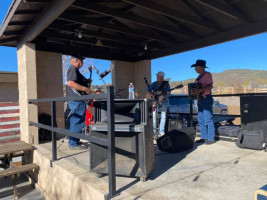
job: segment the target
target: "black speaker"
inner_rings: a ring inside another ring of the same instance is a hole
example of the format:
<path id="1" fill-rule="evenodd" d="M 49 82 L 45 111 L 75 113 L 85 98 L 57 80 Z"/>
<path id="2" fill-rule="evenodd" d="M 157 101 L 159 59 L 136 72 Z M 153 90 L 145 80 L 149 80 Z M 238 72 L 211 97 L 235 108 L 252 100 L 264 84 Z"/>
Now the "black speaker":
<path id="1" fill-rule="evenodd" d="M 191 127 L 187 128 L 183 128 L 178 130 L 176 129 L 172 130 L 168 132 L 163 136 L 158 138 L 157 141 L 158 148 L 162 151 L 173 153 L 174 152 L 178 152 L 186 150 L 193 148 L 195 139 L 196 133 L 195 129 Z"/>
<path id="2" fill-rule="evenodd" d="M 182 127 L 182 122 L 183 124 L 182 120 L 169 118 L 166 120 L 165 127 L 165 132 L 168 132 L 175 129 L 181 129 Z"/>
<path id="3" fill-rule="evenodd" d="M 244 96 L 240 97 L 241 120 L 241 126 L 242 130 L 251 131 L 257 131 L 262 130 L 265 136 L 266 139 L 267 137 L 267 117 L 266 112 L 267 114 L 267 108 L 266 104 L 267 100 L 267 96 Z"/>

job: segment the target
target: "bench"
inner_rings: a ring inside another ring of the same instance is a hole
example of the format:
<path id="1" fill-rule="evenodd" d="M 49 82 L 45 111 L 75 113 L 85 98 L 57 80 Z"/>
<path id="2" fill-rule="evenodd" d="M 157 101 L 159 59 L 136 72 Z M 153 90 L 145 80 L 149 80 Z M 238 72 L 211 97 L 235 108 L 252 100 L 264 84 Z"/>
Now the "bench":
<path id="1" fill-rule="evenodd" d="M 0 178 L 4 177 L 11 176 L 11 178 L 15 199 L 17 199 L 19 198 L 17 190 L 16 181 L 16 176 L 21 173 L 26 172 L 27 172 L 38 169 L 40 167 L 37 164 L 33 163 L 24 165 L 17 167 L 13 167 L 13 166 L 12 162 L 10 165 L 11 167 L 4 170 L 0 171 Z"/>

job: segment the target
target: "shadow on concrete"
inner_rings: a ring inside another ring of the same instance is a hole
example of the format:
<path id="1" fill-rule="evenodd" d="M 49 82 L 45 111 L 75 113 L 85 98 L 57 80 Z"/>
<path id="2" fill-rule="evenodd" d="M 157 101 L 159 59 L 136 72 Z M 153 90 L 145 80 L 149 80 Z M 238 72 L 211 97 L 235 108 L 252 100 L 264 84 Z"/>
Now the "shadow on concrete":
<path id="1" fill-rule="evenodd" d="M 117 190 L 117 192 L 118 194 L 122 192 L 123 191 L 124 191 L 134 185 L 140 181 L 139 177 L 138 179 L 137 177 L 136 179 L 128 184 Z"/>
<path id="2" fill-rule="evenodd" d="M 169 153 L 161 151 L 160 151 L 156 145 L 154 147 L 155 156 L 154 167 L 148 178 L 150 180 L 154 180 L 156 179 L 167 171 L 179 162 L 183 160 L 187 155 L 196 150 L 199 146 L 205 144 L 203 143 L 195 143 L 193 148 L 189 150 L 181 151 L 183 152 Z"/>
<path id="3" fill-rule="evenodd" d="M 20 200 L 44 200 L 44 198 L 40 192 L 33 187 L 32 186 L 24 175 L 19 175 L 21 176 L 17 178 L 17 186 L 19 197 Z M 11 200 L 15 199 L 14 198 L 13 188 L 10 177 L 5 177 L 7 178 L 0 178 L 0 199 Z"/>

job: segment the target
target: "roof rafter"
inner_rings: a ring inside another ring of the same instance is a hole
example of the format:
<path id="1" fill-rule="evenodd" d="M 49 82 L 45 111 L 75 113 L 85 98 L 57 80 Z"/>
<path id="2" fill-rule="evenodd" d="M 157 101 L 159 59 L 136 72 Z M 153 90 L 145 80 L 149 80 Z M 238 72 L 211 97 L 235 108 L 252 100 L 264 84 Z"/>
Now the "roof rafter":
<path id="1" fill-rule="evenodd" d="M 241 20 L 247 23 L 249 19 L 245 16 L 241 14 L 240 13 L 233 10 L 232 8 L 228 7 L 225 6 L 219 3 L 214 1 L 215 0 L 194 0 L 197 2 L 221 13 L 228 16 L 236 19 Z"/>
<path id="2" fill-rule="evenodd" d="M 104 39 L 118 42 L 126 44 L 131 44 L 143 46 L 142 41 L 143 40 L 140 40 L 132 38 L 128 38 L 105 33 L 98 31 L 88 30 L 86 29 L 76 28 L 77 29 L 83 32 L 81 33 L 84 35 L 100 38 Z M 77 33 L 77 31 L 75 31 L 75 28 L 69 27 L 61 24 L 62 23 L 52 23 L 48 28 L 48 29 L 60 31 L 63 31 L 71 33 Z"/>
<path id="3" fill-rule="evenodd" d="M 41 33 L 41 35 L 45 37 L 52 38 L 60 40 L 74 41 L 74 42 L 86 44 L 90 44 L 92 45 L 105 47 L 118 49 L 123 50 L 128 49 L 128 51 L 137 52 L 144 51 L 143 47 L 142 47 L 135 45 L 129 45 L 131 44 L 126 45 L 116 42 L 101 40 L 101 45 L 97 45 L 98 39 L 94 38 L 89 39 L 84 37 L 79 39 L 74 34 L 70 35 L 68 35 L 56 32 L 57 31 L 51 31 L 47 30 Z"/>
<path id="4" fill-rule="evenodd" d="M 176 41 L 166 37 L 164 37 L 153 32 L 143 30 L 141 31 L 136 30 L 127 28 L 113 24 L 105 22 L 87 18 L 82 18 L 78 16 L 71 16 L 67 14 L 64 14 L 58 17 L 58 19 L 59 19 L 80 24 L 84 24 L 99 28 L 102 28 L 111 31 L 122 33 L 134 36 L 136 37 L 137 36 L 141 37 L 155 40 L 162 41 L 167 44 L 172 44 Z"/>
<path id="5" fill-rule="evenodd" d="M 137 58 L 130 55 L 118 53 L 110 52 L 112 51 L 103 50 L 99 50 L 85 47 L 73 46 L 71 44 L 67 45 L 51 43 L 52 42 L 47 42 L 41 43 L 41 42 L 36 44 L 36 50 L 47 51 L 60 53 L 68 55 L 75 54 L 79 54 L 85 57 L 97 58 L 101 59 L 114 60 L 118 60 L 125 61 L 134 62 L 138 59 Z M 143 57 L 140 57 L 140 59 L 145 59 L 144 55 Z M 68 46 L 68 48 L 65 47 Z"/>
<path id="6" fill-rule="evenodd" d="M 30 42 L 36 37 L 63 12 L 76 0 L 54 0 L 50 5 L 46 7 L 44 11 L 33 21 L 32 25 L 28 26 L 25 32 L 18 41 L 19 47 L 23 45 L 26 42 Z"/>
<path id="7" fill-rule="evenodd" d="M 17 36 L 13 37 L 12 37 L 5 39 L 0 40 L 0 45 L 7 44 L 13 42 L 17 40 Z"/>
<path id="8" fill-rule="evenodd" d="M 182 3 L 186 6 L 192 11 L 195 13 L 201 18 L 205 21 L 213 25 L 216 29 L 216 30 L 223 31 L 223 29 L 217 24 L 206 17 L 202 15 L 202 13 L 192 4 L 187 0 L 181 0 Z"/>
<path id="9" fill-rule="evenodd" d="M 9 36 L 20 35 L 24 32 L 24 28 L 23 30 L 15 31 L 6 31 L 2 34 L 5 36 Z"/>
<path id="10" fill-rule="evenodd" d="M 80 9 L 98 13 L 100 14 L 107 15 L 112 17 L 119 18 L 125 20 L 142 25 L 157 29 L 163 31 L 170 32 L 174 34 L 176 34 L 194 37 L 196 36 L 194 34 L 193 36 L 190 32 L 184 31 L 178 28 L 165 25 L 165 24 L 157 22 L 141 17 L 117 10 L 112 9 L 107 7 L 96 4 L 88 4 L 88 1 L 81 0 L 76 2 L 71 6 Z"/>
<path id="11" fill-rule="evenodd" d="M 27 26 L 31 24 L 33 22 L 31 21 L 14 21 L 12 22 L 13 21 L 9 22 L 8 26 Z"/>
<path id="12" fill-rule="evenodd" d="M 160 4 L 158 4 L 150 0 L 144 0 L 146 1 L 140 0 L 123 0 L 123 1 L 143 8 L 154 12 L 159 13 L 184 22 L 187 23 L 189 23 L 202 28 L 209 29 L 213 30 L 220 31 L 217 27 L 210 23 L 197 18 L 177 11 L 177 10 L 172 9 Z"/>
<path id="13" fill-rule="evenodd" d="M 37 14 L 43 11 L 41 10 L 43 9 L 40 9 L 36 10 L 20 10 L 15 12 L 14 15 L 18 15 L 27 14 L 31 15 L 32 14 Z"/>
<path id="14" fill-rule="evenodd" d="M 151 59 L 172 54 L 175 52 L 179 52 L 179 53 L 183 52 L 197 48 L 205 47 L 210 45 L 217 44 L 231 40 L 241 38 L 249 35 L 253 35 L 259 33 L 262 29 L 262 27 L 267 27 L 267 21 L 259 21 L 259 22 L 252 24 L 247 24 L 244 26 L 236 27 L 227 31 L 216 34 L 210 35 L 203 38 L 190 41 L 183 44 L 177 45 L 173 45 L 173 46 L 169 48 L 163 49 L 161 51 L 155 52 L 151 58 Z"/>

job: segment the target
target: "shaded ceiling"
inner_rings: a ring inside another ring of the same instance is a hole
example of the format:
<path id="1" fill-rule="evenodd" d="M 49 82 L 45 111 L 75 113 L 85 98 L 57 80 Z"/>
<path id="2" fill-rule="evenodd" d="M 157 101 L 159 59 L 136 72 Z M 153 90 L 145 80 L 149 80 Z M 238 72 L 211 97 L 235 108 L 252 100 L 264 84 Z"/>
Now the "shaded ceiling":
<path id="1" fill-rule="evenodd" d="M 36 50 L 56 52 L 69 55 L 74 53 L 78 53 L 86 57 L 90 57 L 103 59 L 129 61 L 133 62 L 148 59 L 153 59 L 219 43 L 267 31 L 267 0 L 261 0 L 142 0 L 48 0 L 14 0 L 2 25 L 0 31 L 0 46 L 6 46 L 17 47 L 27 42 L 36 43 Z"/>

